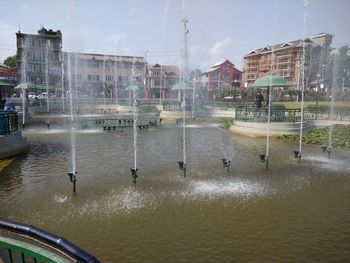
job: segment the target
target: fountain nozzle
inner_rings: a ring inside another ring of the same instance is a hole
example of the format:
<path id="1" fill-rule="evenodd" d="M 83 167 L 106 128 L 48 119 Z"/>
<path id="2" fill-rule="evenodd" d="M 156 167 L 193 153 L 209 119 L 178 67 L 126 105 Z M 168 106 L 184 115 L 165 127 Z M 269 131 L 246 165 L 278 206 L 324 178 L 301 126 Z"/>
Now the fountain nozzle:
<path id="1" fill-rule="evenodd" d="M 223 167 L 227 168 L 228 172 L 231 165 L 231 161 L 227 159 L 222 159 L 223 163 Z"/>
<path id="2" fill-rule="evenodd" d="M 138 176 L 137 174 L 138 168 L 130 168 L 132 175 L 134 184 L 135 183 L 136 185 L 136 180 Z"/>
<path id="3" fill-rule="evenodd" d="M 77 172 L 68 172 L 68 175 L 71 183 L 73 183 L 73 191 L 75 194 L 76 190 L 76 176 Z"/>
<path id="4" fill-rule="evenodd" d="M 265 154 L 261 154 L 259 155 L 261 162 L 265 162 L 266 160 L 266 155 Z"/>
<path id="5" fill-rule="evenodd" d="M 76 182 L 76 176 L 77 172 L 73 173 L 74 172 L 68 172 L 68 175 L 71 183 L 72 181 L 72 183 L 75 182 Z"/>
<path id="6" fill-rule="evenodd" d="M 327 145 L 321 145 L 321 148 L 324 154 L 327 150 Z"/>
<path id="7" fill-rule="evenodd" d="M 267 164 L 265 166 L 267 170 L 269 167 L 269 163 L 268 156 L 265 154 L 261 154 L 259 155 L 260 159 L 261 162 Z"/>
<path id="8" fill-rule="evenodd" d="M 293 150 L 294 156 L 294 158 L 299 160 L 300 161 L 302 156 L 301 152 L 297 150 L 295 150 L 294 152 Z"/>
<path id="9" fill-rule="evenodd" d="M 326 150 L 328 154 L 328 158 L 330 158 L 332 146 L 328 146 Z"/>
<path id="10" fill-rule="evenodd" d="M 179 167 L 180 170 L 184 171 L 184 177 L 186 177 L 186 164 L 182 161 L 178 161 Z"/>
<path id="11" fill-rule="evenodd" d="M 184 170 L 186 168 L 186 164 L 182 161 L 178 161 L 179 167 L 180 170 Z"/>

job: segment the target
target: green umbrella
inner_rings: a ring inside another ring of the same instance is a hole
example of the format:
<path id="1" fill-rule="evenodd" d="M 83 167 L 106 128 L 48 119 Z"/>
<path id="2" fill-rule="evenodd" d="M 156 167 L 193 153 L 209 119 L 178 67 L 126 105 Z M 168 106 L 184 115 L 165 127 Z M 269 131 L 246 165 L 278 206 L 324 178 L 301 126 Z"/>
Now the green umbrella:
<path id="1" fill-rule="evenodd" d="M 21 83 L 14 88 L 15 89 L 24 89 L 28 90 L 26 89 L 36 90 L 40 89 L 40 87 L 30 83 Z"/>
<path id="2" fill-rule="evenodd" d="M 286 80 L 282 77 L 276 76 L 273 75 L 271 71 L 269 71 L 266 76 L 256 79 L 253 85 L 253 87 L 257 88 L 266 87 L 279 87 L 288 86 L 288 84 Z"/>
<path id="3" fill-rule="evenodd" d="M 15 86 L 14 83 L 10 80 L 4 77 L 0 77 L 0 86 L 8 86 L 12 87 Z"/>
<path id="4" fill-rule="evenodd" d="M 139 87 L 136 85 L 130 85 L 126 87 L 125 90 L 126 91 L 135 91 L 139 90 Z"/>
<path id="5" fill-rule="evenodd" d="M 266 87 L 267 89 L 267 98 L 268 104 L 269 106 L 270 90 L 270 86 L 271 88 L 276 87 L 282 87 L 289 86 L 287 82 L 283 77 L 275 76 L 272 74 L 271 69 L 267 74 L 267 75 L 261 78 L 256 79 L 253 85 L 254 88 L 261 88 Z"/>

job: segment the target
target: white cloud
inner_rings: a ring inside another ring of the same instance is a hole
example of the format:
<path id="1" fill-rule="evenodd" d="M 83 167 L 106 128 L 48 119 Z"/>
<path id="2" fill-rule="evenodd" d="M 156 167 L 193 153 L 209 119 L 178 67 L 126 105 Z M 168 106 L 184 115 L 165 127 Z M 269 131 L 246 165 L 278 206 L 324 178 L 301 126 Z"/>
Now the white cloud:
<path id="1" fill-rule="evenodd" d="M 226 59 L 232 59 L 230 54 L 232 54 L 232 45 L 233 41 L 229 36 L 225 36 L 223 40 L 215 42 L 211 47 L 197 46 L 191 46 L 189 49 L 189 62 L 191 68 L 198 68 L 202 70 L 208 70 L 211 66 L 219 61 Z"/>
<path id="2" fill-rule="evenodd" d="M 230 47 L 232 43 L 232 39 L 228 36 L 226 36 L 223 40 L 215 43 L 213 47 L 209 50 L 211 57 L 216 58 L 220 58 L 227 49 L 230 48 Z"/>

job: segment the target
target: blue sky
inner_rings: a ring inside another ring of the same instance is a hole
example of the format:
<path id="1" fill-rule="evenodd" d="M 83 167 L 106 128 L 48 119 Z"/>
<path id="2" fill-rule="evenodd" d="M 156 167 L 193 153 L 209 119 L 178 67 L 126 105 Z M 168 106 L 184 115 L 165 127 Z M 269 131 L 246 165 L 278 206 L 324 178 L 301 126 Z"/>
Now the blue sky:
<path id="1" fill-rule="evenodd" d="M 102 0 L 98 1 L 82 0 L 30 0 L 24 1 L 14 0 L 10 1 L 0 0 L 0 8 L 2 15 L 0 19 L 0 62 L 16 52 L 15 34 L 20 28 L 21 32 L 34 34 L 43 26 L 48 29 L 59 30 L 63 33 L 63 51 L 86 52 L 108 54 L 144 56 L 146 50 L 149 63 L 180 64 L 180 53 L 183 46 L 183 40 L 181 19 L 185 16 L 189 19 L 188 47 L 190 68 L 208 69 L 215 62 L 225 59 L 229 59 L 241 69 L 243 56 L 252 50 L 267 45 L 298 39 L 314 35 L 321 32 L 326 32 L 334 35 L 333 44 L 335 48 L 350 43 L 350 0 L 184 0 Z"/>

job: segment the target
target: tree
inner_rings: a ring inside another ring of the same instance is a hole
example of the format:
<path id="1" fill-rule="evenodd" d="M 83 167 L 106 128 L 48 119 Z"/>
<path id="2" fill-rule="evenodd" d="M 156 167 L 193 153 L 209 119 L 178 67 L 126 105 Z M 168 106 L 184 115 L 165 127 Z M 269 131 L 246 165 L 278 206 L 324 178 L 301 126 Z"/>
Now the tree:
<path id="1" fill-rule="evenodd" d="M 194 80 L 199 78 L 200 77 L 202 73 L 201 70 L 197 69 L 193 70 L 190 72 L 190 80 Z"/>
<path id="2" fill-rule="evenodd" d="M 344 87 L 348 88 L 350 85 L 350 45 L 346 45 L 341 47 L 337 50 L 339 52 L 335 52 L 331 54 L 328 67 L 330 79 L 331 87 L 336 89 L 339 93 Z M 339 96 L 342 94 L 338 94 Z"/>
<path id="3" fill-rule="evenodd" d="M 14 56 L 11 56 L 5 59 L 7 60 L 3 61 L 5 62 L 3 63 L 11 69 L 16 69 L 17 65 L 17 59 L 16 55 L 12 55 Z"/>
<path id="4" fill-rule="evenodd" d="M 340 84 L 338 85 L 340 86 L 344 85 L 345 87 L 349 87 L 350 85 L 350 44 L 348 45 L 347 45 L 340 47 L 338 51 L 339 53 L 339 63 L 338 76 Z"/>

